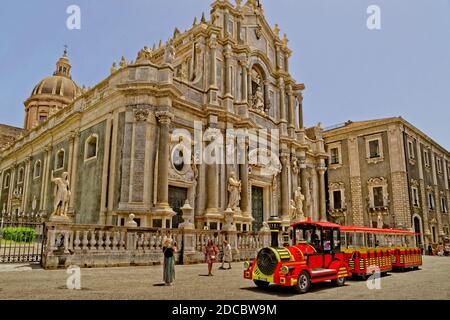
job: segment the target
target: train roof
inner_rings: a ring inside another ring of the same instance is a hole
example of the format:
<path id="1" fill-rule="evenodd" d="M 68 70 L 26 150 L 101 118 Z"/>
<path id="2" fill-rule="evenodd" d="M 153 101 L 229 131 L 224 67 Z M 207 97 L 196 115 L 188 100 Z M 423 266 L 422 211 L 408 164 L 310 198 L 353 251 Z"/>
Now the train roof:
<path id="1" fill-rule="evenodd" d="M 306 221 L 302 222 L 299 222 L 292 225 L 293 229 L 294 228 L 298 226 L 316 226 L 324 228 L 334 228 L 341 229 L 342 227 L 341 225 L 329 222 L 319 222 Z"/>
<path id="2" fill-rule="evenodd" d="M 341 226 L 341 231 L 344 232 L 351 232 L 368 233 L 372 233 L 391 234 L 395 234 L 412 235 L 416 235 L 417 233 L 410 231 L 395 229 L 382 229 L 374 228 L 359 226 Z"/>

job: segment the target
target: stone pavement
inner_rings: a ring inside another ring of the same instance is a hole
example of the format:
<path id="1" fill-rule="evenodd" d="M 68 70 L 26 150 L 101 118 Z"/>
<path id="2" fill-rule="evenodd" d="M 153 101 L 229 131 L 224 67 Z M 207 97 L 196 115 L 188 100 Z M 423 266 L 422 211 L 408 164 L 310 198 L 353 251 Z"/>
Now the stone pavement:
<path id="1" fill-rule="evenodd" d="M 364 281 L 348 281 L 345 287 L 335 288 L 329 283 L 313 285 L 311 292 L 305 295 L 297 295 L 287 288 L 274 287 L 264 290 L 256 288 L 252 282 L 242 279 L 242 263 L 233 264 L 233 269 L 224 271 L 216 270 L 213 277 L 207 277 L 207 265 L 176 266 L 176 283 L 174 287 L 161 286 L 162 272 L 162 266 L 147 267 L 94 269 L 81 269 L 81 290 L 67 290 L 66 281 L 69 276 L 65 270 L 47 271 L 32 266 L 22 265 L 0 265 L 0 299 L 73 299 L 80 300 L 101 299 L 138 300 L 142 299 L 173 300 L 268 300 L 287 299 L 302 300 L 315 299 L 355 299 L 359 300 L 382 299 L 396 300 L 411 299 L 450 299 L 450 283 L 448 273 L 450 269 L 450 258 L 444 257 L 431 257 L 425 256 L 423 270 L 400 273 L 392 273 L 381 279 L 381 290 L 369 290 Z M 215 269 L 220 266 L 216 264 Z"/>

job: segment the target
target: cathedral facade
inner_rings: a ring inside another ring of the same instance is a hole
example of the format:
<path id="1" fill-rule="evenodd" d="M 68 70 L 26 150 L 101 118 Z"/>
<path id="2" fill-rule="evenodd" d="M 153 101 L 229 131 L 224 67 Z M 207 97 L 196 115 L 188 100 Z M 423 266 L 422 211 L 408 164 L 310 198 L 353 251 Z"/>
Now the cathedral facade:
<path id="1" fill-rule="evenodd" d="M 65 206 L 64 213 L 76 224 L 124 225 L 131 213 L 140 227 L 177 228 L 182 222 L 182 207 L 193 207 L 195 228 L 220 230 L 231 220 L 238 231 L 259 231 L 272 214 L 280 215 L 286 227 L 294 220 L 307 219 L 326 220 L 326 154 L 320 126 L 309 128 L 304 127 L 302 96 L 305 86 L 296 82 L 290 74 L 289 61 L 291 54 L 286 35 L 281 38 L 278 26 L 270 27 L 265 19 L 262 6 L 255 0 L 245 2 L 214 1 L 209 20 L 204 15 L 185 32 L 175 29 L 172 39 L 151 48 L 145 47 L 137 54 L 136 60 L 128 62 L 123 57 L 118 65 L 113 64 L 110 75 L 91 89 L 81 89 L 71 78 L 71 65 L 66 52 L 59 60 L 54 75 L 38 83 L 25 103 L 24 131 L 20 130 L 15 140 L 6 142 L 0 152 L 0 209 L 7 214 L 38 214 L 48 218 L 56 212 L 62 200 Z M 58 182 L 68 187 L 63 200 L 56 191 Z M 239 132 L 241 140 L 229 132 Z M 214 161 L 205 155 L 208 151 Z"/>

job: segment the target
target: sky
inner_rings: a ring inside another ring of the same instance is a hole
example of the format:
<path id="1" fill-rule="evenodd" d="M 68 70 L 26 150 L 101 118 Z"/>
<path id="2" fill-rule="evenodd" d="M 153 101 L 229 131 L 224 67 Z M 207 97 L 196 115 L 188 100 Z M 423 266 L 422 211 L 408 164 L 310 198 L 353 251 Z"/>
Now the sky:
<path id="1" fill-rule="evenodd" d="M 402 116 L 448 150 L 450 150 L 450 0 L 261 0 L 267 20 L 271 26 L 278 22 L 282 33 L 287 33 L 293 54 L 290 61 L 291 73 L 299 83 L 305 83 L 304 101 L 305 123 L 310 126 L 320 123 L 325 127 L 345 122 L 397 116 Z M 23 102 L 28 98 L 34 86 L 43 78 L 52 74 L 57 60 L 62 54 L 64 45 L 68 45 L 73 79 L 80 85 L 92 86 L 108 76 L 113 61 L 118 62 L 123 54 L 129 60 L 135 59 L 138 51 L 145 46 L 151 47 L 161 39 L 166 41 L 177 27 L 182 31 L 191 27 L 194 17 L 200 18 L 203 11 L 209 17 L 211 0 L 30 0 L 2 0 L 0 16 L 0 123 L 22 127 L 24 112 Z M 81 10 L 81 30 L 70 30 L 66 27 L 67 9 L 71 5 L 78 5 Z M 369 5 L 377 5 L 381 10 L 381 30 L 369 30 L 367 26 Z"/>

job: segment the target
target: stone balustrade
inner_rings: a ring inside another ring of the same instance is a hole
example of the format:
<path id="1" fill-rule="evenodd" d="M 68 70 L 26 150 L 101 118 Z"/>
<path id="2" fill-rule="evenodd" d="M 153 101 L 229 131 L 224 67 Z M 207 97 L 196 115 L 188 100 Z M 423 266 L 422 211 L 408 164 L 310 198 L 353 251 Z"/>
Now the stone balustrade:
<path id="1" fill-rule="evenodd" d="M 232 247 L 234 261 L 253 260 L 260 249 L 270 244 L 270 233 L 250 233 L 170 229 L 134 228 L 103 226 L 47 223 L 46 228 L 46 241 L 42 261 L 43 267 L 47 269 L 66 268 L 72 265 L 76 265 L 80 267 L 108 267 L 145 266 L 163 263 L 163 245 L 165 240 L 169 238 L 176 242 L 178 250 L 176 257 L 176 263 L 183 264 L 204 263 L 204 249 L 210 239 L 220 248 L 224 240 L 228 240 Z"/>

